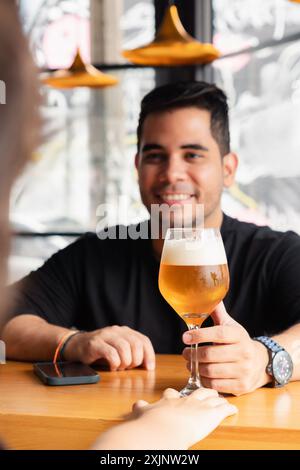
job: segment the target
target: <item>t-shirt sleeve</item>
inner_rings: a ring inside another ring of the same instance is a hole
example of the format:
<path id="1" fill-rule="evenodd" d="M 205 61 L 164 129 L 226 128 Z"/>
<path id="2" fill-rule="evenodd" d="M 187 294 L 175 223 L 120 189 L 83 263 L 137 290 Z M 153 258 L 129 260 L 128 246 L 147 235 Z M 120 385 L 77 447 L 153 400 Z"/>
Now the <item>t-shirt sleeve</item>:
<path id="1" fill-rule="evenodd" d="M 31 273 L 11 287 L 12 307 L 12 316 L 24 314 L 33 314 L 41 317 L 50 323 L 66 327 L 70 327 L 75 325 L 81 301 L 82 283 L 84 265 L 83 267 L 85 237 L 83 237 L 64 249 L 60 250 L 45 262 L 43 266 Z"/>
<path id="2" fill-rule="evenodd" d="M 279 329 L 283 331 L 295 324 L 300 323 L 300 237 L 293 232 L 287 232 L 278 245 L 272 257 L 272 261 L 269 265 L 267 276 L 270 276 L 271 286 L 271 292 L 274 309 L 277 313 L 276 323 L 279 325 Z"/>

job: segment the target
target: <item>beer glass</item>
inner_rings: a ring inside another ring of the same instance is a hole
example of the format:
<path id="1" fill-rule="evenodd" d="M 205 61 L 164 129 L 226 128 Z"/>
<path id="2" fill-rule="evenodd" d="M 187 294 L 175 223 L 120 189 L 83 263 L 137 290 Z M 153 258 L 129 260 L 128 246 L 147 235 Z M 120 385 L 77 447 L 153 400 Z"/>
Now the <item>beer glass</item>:
<path id="1" fill-rule="evenodd" d="M 159 277 L 159 288 L 162 295 L 165 299 L 185 322 L 189 330 L 198 329 L 219 303 L 225 296 L 229 287 L 229 274 L 226 255 L 220 231 L 214 228 L 172 228 L 167 230 L 161 258 Z M 197 344 L 191 346 L 191 374 L 186 386 L 181 392 L 182 397 L 188 395 L 201 386 L 197 357 Z"/>

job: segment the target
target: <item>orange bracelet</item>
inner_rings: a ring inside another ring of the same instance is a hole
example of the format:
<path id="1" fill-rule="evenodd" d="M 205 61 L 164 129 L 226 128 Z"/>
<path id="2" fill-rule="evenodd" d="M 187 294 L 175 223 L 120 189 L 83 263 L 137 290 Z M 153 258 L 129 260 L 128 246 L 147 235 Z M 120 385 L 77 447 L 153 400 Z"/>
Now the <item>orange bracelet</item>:
<path id="1" fill-rule="evenodd" d="M 57 361 L 57 359 L 60 353 L 60 351 L 64 344 L 66 340 L 75 334 L 79 333 L 77 332 L 79 331 L 73 331 L 66 333 L 61 339 L 58 344 L 57 348 L 56 348 L 53 360 L 54 365 Z"/>

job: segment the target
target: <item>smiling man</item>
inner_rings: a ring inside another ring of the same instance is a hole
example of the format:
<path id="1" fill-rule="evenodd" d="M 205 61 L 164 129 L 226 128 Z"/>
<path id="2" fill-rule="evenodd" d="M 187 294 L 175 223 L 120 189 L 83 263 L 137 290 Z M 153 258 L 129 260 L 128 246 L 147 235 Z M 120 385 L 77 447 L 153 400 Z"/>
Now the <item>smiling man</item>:
<path id="1" fill-rule="evenodd" d="M 142 200 L 150 213 L 152 204 L 166 204 L 178 208 L 179 216 L 191 213 L 192 221 L 184 220 L 185 225 L 192 225 L 197 213 L 197 205 L 202 204 L 204 208 L 205 226 L 210 227 L 221 227 L 222 213 L 220 204 L 223 187 L 228 187 L 233 183 L 237 162 L 237 156 L 229 150 L 229 134 L 226 99 L 223 93 L 212 85 L 198 83 L 190 84 L 189 95 L 185 99 L 182 95 L 165 110 L 162 104 L 164 91 L 173 88 L 168 86 L 157 89 L 144 98 L 142 108 L 138 130 L 138 152 L 135 162 L 139 177 L 139 183 Z M 154 251 L 160 260 L 163 239 L 153 240 Z M 199 105 L 195 107 L 192 96 L 194 87 L 195 96 L 198 92 Z M 180 206 L 192 206 L 192 211 L 180 211 Z M 183 92 L 187 84 L 177 84 L 178 94 L 181 86 Z M 169 216 L 172 227 L 173 220 L 171 211 Z M 223 109 L 219 107 L 223 100 Z M 155 112 L 155 103 L 159 110 Z M 143 109 L 149 108 L 147 114 Z"/>
<path id="2" fill-rule="evenodd" d="M 223 392 L 238 394 L 245 393 L 268 383 L 277 386 L 300 378 L 299 362 L 300 308 L 300 237 L 292 232 L 282 233 L 238 221 L 223 214 L 221 208 L 221 195 L 224 187 L 229 187 L 233 183 L 237 166 L 237 156 L 230 151 L 227 101 L 223 92 L 215 86 L 204 82 L 183 82 L 156 88 L 143 99 L 138 129 L 138 150 L 135 160 L 142 200 L 150 213 L 153 205 L 177 206 L 170 221 L 171 225 L 184 213 L 183 207 L 191 208 L 184 222 L 190 225 L 195 224 L 198 204 L 204 205 L 204 226 L 220 228 L 227 255 L 231 280 L 230 289 L 224 301 L 212 314 L 214 325 L 183 336 L 186 344 L 198 342 L 207 344 L 199 348 L 199 368 L 203 384 Z M 183 347 L 181 336 L 185 329 L 182 321 L 160 295 L 157 283 L 163 239 L 111 239 L 88 234 L 53 256 L 40 269 L 30 274 L 16 286 L 14 316 L 7 324 L 3 333 L 9 358 L 28 360 L 50 360 L 61 342 L 61 359 L 89 362 L 105 361 L 112 370 L 123 370 L 143 365 L 150 370 L 155 367 L 155 353 L 180 353 Z M 189 349 L 185 349 L 184 356 L 189 360 Z"/>

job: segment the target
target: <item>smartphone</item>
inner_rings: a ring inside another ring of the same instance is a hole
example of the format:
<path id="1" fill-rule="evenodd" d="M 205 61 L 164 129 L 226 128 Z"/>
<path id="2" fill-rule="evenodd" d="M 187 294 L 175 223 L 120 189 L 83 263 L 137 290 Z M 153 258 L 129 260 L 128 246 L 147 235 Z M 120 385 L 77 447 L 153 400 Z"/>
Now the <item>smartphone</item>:
<path id="1" fill-rule="evenodd" d="M 41 379 L 44 384 L 57 386 L 58 385 L 90 384 L 99 382 L 99 374 L 87 365 L 81 363 L 71 362 L 59 362 L 55 363 L 49 362 L 42 362 L 33 364 L 33 368 L 36 375 Z"/>

